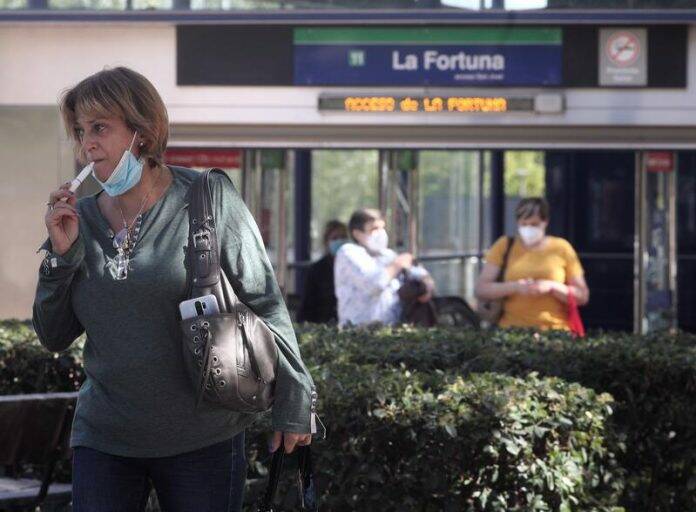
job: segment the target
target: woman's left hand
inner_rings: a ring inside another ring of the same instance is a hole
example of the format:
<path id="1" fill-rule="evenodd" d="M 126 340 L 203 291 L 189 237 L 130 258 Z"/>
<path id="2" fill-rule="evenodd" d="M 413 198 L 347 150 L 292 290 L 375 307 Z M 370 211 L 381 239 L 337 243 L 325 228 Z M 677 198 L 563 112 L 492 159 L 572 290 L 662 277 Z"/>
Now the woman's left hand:
<path id="1" fill-rule="evenodd" d="M 561 289 L 561 287 L 565 288 L 565 285 L 551 280 L 538 280 L 534 282 L 536 294 L 545 294 L 552 293 L 555 291 L 566 291 Z"/>
<path id="2" fill-rule="evenodd" d="M 422 303 L 426 303 L 432 299 L 433 298 L 433 294 L 430 292 L 426 292 L 426 293 L 418 297 L 417 298 L 418 302 Z"/>
<path id="3" fill-rule="evenodd" d="M 433 297 L 435 286 L 433 278 L 428 274 L 422 279 L 426 287 L 426 293 L 418 297 L 417 300 L 421 303 L 426 303 L 432 299 Z"/>
<path id="4" fill-rule="evenodd" d="M 311 444 L 312 437 L 310 433 L 305 434 L 275 431 L 272 438 L 270 451 L 273 453 L 279 448 L 283 439 L 286 453 L 292 453 L 296 446 L 305 446 Z"/>

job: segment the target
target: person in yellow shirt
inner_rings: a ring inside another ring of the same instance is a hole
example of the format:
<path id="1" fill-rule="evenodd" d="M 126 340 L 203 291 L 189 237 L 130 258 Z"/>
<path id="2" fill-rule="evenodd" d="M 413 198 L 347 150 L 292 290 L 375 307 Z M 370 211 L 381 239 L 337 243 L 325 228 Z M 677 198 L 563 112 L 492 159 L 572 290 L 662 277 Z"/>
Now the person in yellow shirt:
<path id="1" fill-rule="evenodd" d="M 583 269 L 575 251 L 569 242 L 562 238 L 545 235 L 549 217 L 548 203 L 542 198 L 527 198 L 520 201 L 515 211 L 518 229 L 517 235 L 514 239 L 504 236 L 497 240 L 486 255 L 486 262 L 476 286 L 476 295 L 479 300 L 503 300 L 503 313 L 498 325 L 502 327 L 524 327 L 568 330 L 568 297 L 572 292 L 578 305 L 585 305 L 589 300 L 589 290 L 584 277 Z M 498 277 L 511 239 L 512 241 L 504 274 L 499 281 Z"/>

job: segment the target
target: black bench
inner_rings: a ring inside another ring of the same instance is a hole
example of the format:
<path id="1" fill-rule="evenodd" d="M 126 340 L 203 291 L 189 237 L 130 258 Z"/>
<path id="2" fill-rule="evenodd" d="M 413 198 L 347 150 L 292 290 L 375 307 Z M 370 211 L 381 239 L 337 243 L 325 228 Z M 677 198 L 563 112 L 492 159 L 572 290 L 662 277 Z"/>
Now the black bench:
<path id="1" fill-rule="evenodd" d="M 43 503 L 68 503 L 71 499 L 71 485 L 52 483 L 55 464 L 69 453 L 68 442 L 77 393 L 50 393 L 0 396 L 0 466 L 5 466 L 5 476 L 0 477 L 0 511 L 9 510 L 31 510 Z M 39 478 L 26 473 L 26 467 L 39 468 Z"/>

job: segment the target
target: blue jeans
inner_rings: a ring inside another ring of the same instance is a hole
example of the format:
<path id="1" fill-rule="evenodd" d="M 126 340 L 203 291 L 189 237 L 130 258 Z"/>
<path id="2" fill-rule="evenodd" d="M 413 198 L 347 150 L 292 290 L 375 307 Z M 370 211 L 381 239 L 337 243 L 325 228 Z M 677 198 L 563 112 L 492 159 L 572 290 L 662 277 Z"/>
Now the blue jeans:
<path id="1" fill-rule="evenodd" d="M 87 447 L 75 447 L 73 458 L 73 512 L 143 512 L 152 485 L 156 491 L 161 510 L 165 512 L 241 512 L 246 473 L 246 461 L 244 447 L 244 431 L 232 439 L 190 452 L 168 457 L 154 458 L 133 458 L 110 455 Z"/>

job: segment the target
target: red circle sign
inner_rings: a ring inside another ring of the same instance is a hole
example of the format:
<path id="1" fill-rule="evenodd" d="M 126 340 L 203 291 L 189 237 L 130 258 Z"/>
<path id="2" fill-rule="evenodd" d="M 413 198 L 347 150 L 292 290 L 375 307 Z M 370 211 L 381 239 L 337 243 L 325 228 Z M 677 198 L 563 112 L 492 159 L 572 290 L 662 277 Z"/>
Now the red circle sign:
<path id="1" fill-rule="evenodd" d="M 620 67 L 626 67 L 632 65 L 638 59 L 641 50 L 640 43 L 636 35 L 628 31 L 620 31 L 611 35 L 608 39 L 606 45 L 606 53 L 613 64 Z"/>

